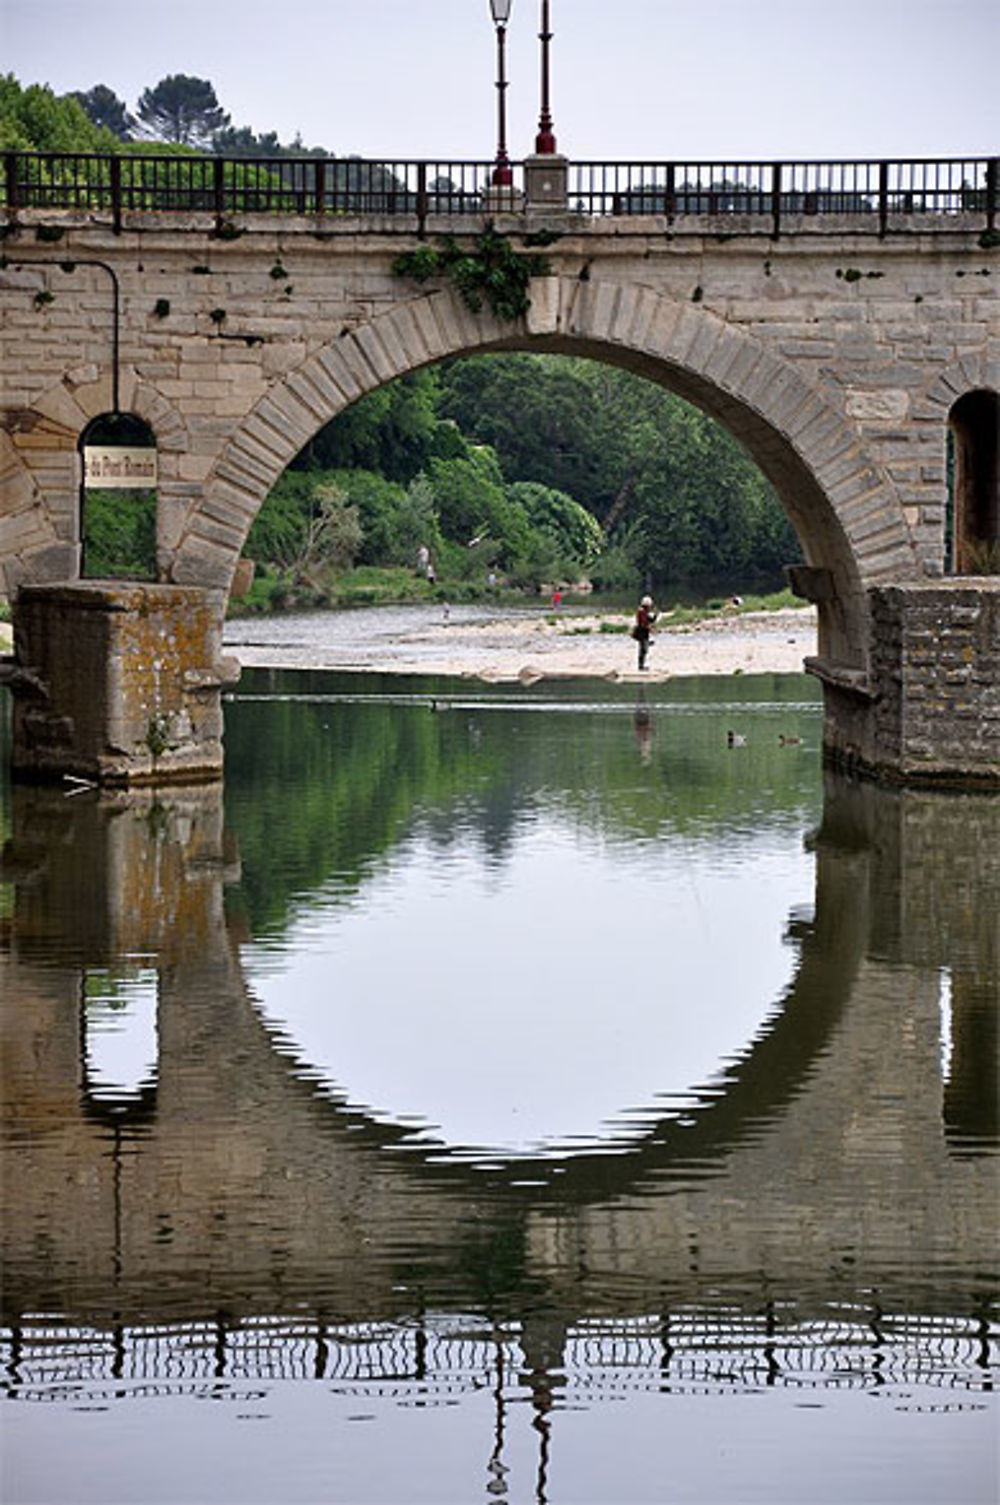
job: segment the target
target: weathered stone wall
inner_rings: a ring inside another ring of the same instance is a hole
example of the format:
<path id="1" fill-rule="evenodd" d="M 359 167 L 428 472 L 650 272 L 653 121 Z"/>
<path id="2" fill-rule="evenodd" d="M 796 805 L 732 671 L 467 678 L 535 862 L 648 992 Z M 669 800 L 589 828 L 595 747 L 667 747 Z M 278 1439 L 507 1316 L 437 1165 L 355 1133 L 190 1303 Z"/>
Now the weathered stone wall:
<path id="1" fill-rule="evenodd" d="M 120 236 L 64 212 L 58 249 L 37 243 L 29 214 L 6 242 L 7 266 L 0 272 L 6 385 L 0 467 L 4 487 L 0 555 L 8 592 L 21 580 L 73 578 L 77 567 L 77 440 L 85 422 L 112 404 L 111 342 L 115 285 L 120 314 L 120 404 L 148 419 L 157 434 L 161 466 L 160 559 L 163 578 L 224 586 L 254 511 L 274 477 L 316 428 L 356 397 L 414 366 L 494 344 L 573 349 L 629 364 L 711 408 L 748 445 L 780 489 L 811 556 L 829 555 L 840 523 L 865 581 L 939 571 L 942 563 L 946 417 L 955 396 L 976 387 L 1000 388 L 999 256 L 953 219 L 942 230 L 875 238 L 848 232 L 790 234 L 780 240 L 670 228 L 658 219 L 562 220 L 563 236 L 548 251 L 555 276 L 535 283 L 530 317 L 517 327 L 470 315 L 450 293 L 423 289 L 392 276 L 391 261 L 414 237 L 407 223 L 342 221 L 320 232 L 310 220 L 251 220 L 236 241 L 214 239 L 206 226 L 164 215 L 135 216 Z M 810 492 L 810 477 L 833 505 L 832 520 Z"/>
<path id="2" fill-rule="evenodd" d="M 956 580 L 872 589 L 872 649 L 871 682 L 876 695 L 873 716 L 874 761 L 891 765 L 902 777 L 1000 778 L 1000 583 Z"/>
<path id="3" fill-rule="evenodd" d="M 104 783 L 135 783 L 219 777 L 222 771 L 222 716 L 219 690 L 224 679 L 238 677 L 238 666 L 221 656 L 222 597 L 211 592 L 171 586 L 81 583 L 62 586 L 25 586 L 19 594 L 15 623 L 14 722 L 13 767 L 22 776 L 52 778 L 67 774 Z"/>
<path id="4" fill-rule="evenodd" d="M 809 660 L 823 682 L 825 703 L 824 748 L 833 762 L 893 780 L 919 784 L 959 784 L 990 787 L 1000 785 L 1000 580 L 958 578 L 873 587 L 871 591 L 871 650 L 867 674 L 829 673 L 821 662 Z"/>

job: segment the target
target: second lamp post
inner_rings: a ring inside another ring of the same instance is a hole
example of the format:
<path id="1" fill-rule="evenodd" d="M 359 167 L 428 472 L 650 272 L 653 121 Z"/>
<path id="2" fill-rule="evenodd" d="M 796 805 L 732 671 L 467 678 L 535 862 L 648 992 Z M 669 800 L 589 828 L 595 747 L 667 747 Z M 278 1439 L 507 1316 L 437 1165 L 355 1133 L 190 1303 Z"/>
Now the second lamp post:
<path id="1" fill-rule="evenodd" d="M 511 186 L 513 179 L 512 170 L 508 159 L 506 141 L 505 91 L 507 86 L 505 74 L 505 46 L 506 30 L 512 6 L 512 0 L 490 0 L 490 8 L 496 31 L 497 43 L 498 137 L 496 159 L 492 180 L 494 186 Z"/>

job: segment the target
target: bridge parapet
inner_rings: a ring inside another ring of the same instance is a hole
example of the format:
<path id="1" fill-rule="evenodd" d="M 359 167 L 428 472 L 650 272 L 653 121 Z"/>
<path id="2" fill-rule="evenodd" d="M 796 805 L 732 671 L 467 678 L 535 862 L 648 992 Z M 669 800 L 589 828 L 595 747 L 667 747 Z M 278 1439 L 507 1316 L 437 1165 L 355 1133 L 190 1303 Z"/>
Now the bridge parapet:
<path id="1" fill-rule="evenodd" d="M 772 236 L 813 225 L 844 229 L 846 223 L 875 234 L 949 220 L 961 229 L 994 230 L 1000 198 L 1000 157 L 978 157 L 920 160 L 571 162 L 560 156 L 531 157 L 511 164 L 511 184 L 494 184 L 494 160 L 442 160 L 239 157 L 145 154 L 39 153 L 10 151 L 5 154 L 0 203 L 10 217 L 35 209 L 77 209 L 107 217 L 119 233 L 130 214 L 150 212 L 208 214 L 229 233 L 248 216 L 281 214 L 323 219 L 334 232 L 345 216 L 411 219 L 422 233 L 429 221 L 537 211 L 569 212 L 581 218 L 643 218 L 668 222 L 725 220 L 749 234 L 759 227 Z"/>

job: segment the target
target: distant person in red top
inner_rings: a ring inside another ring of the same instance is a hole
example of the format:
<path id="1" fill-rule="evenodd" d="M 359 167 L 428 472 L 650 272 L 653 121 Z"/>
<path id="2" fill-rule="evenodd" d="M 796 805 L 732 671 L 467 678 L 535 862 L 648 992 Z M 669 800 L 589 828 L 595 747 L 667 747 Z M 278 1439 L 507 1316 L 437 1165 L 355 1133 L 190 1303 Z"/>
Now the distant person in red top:
<path id="1" fill-rule="evenodd" d="M 553 589 L 552 598 L 552 608 L 557 609 L 562 605 L 562 590 L 557 586 Z"/>
<path id="2" fill-rule="evenodd" d="M 642 599 L 636 612 L 632 635 L 638 645 L 638 668 L 641 672 L 647 668 L 646 660 L 651 639 L 651 629 L 658 616 L 650 596 L 646 595 Z"/>

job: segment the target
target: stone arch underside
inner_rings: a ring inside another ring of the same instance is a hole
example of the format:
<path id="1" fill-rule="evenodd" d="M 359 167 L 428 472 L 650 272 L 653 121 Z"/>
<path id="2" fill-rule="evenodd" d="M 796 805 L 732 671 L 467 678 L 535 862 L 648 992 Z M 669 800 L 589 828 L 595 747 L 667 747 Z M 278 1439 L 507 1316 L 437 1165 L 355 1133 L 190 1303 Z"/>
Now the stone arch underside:
<path id="1" fill-rule="evenodd" d="M 831 589 L 819 609 L 819 653 L 828 662 L 862 669 L 868 653 L 867 585 L 919 576 L 920 568 L 896 493 L 865 451 L 860 434 L 824 393 L 757 339 L 699 305 L 680 303 L 642 286 L 554 277 L 532 283 L 533 303 L 524 324 L 515 330 L 487 314 L 473 315 L 449 289 L 419 294 L 350 330 L 275 383 L 238 426 L 206 480 L 202 500 L 189 510 L 182 535 L 166 566 L 173 581 L 227 588 L 253 519 L 272 485 L 295 456 L 326 422 L 363 395 L 408 372 L 450 357 L 514 349 L 579 355 L 618 365 L 665 386 L 717 418 L 747 449 L 780 496 L 810 566 L 829 572 Z"/>

